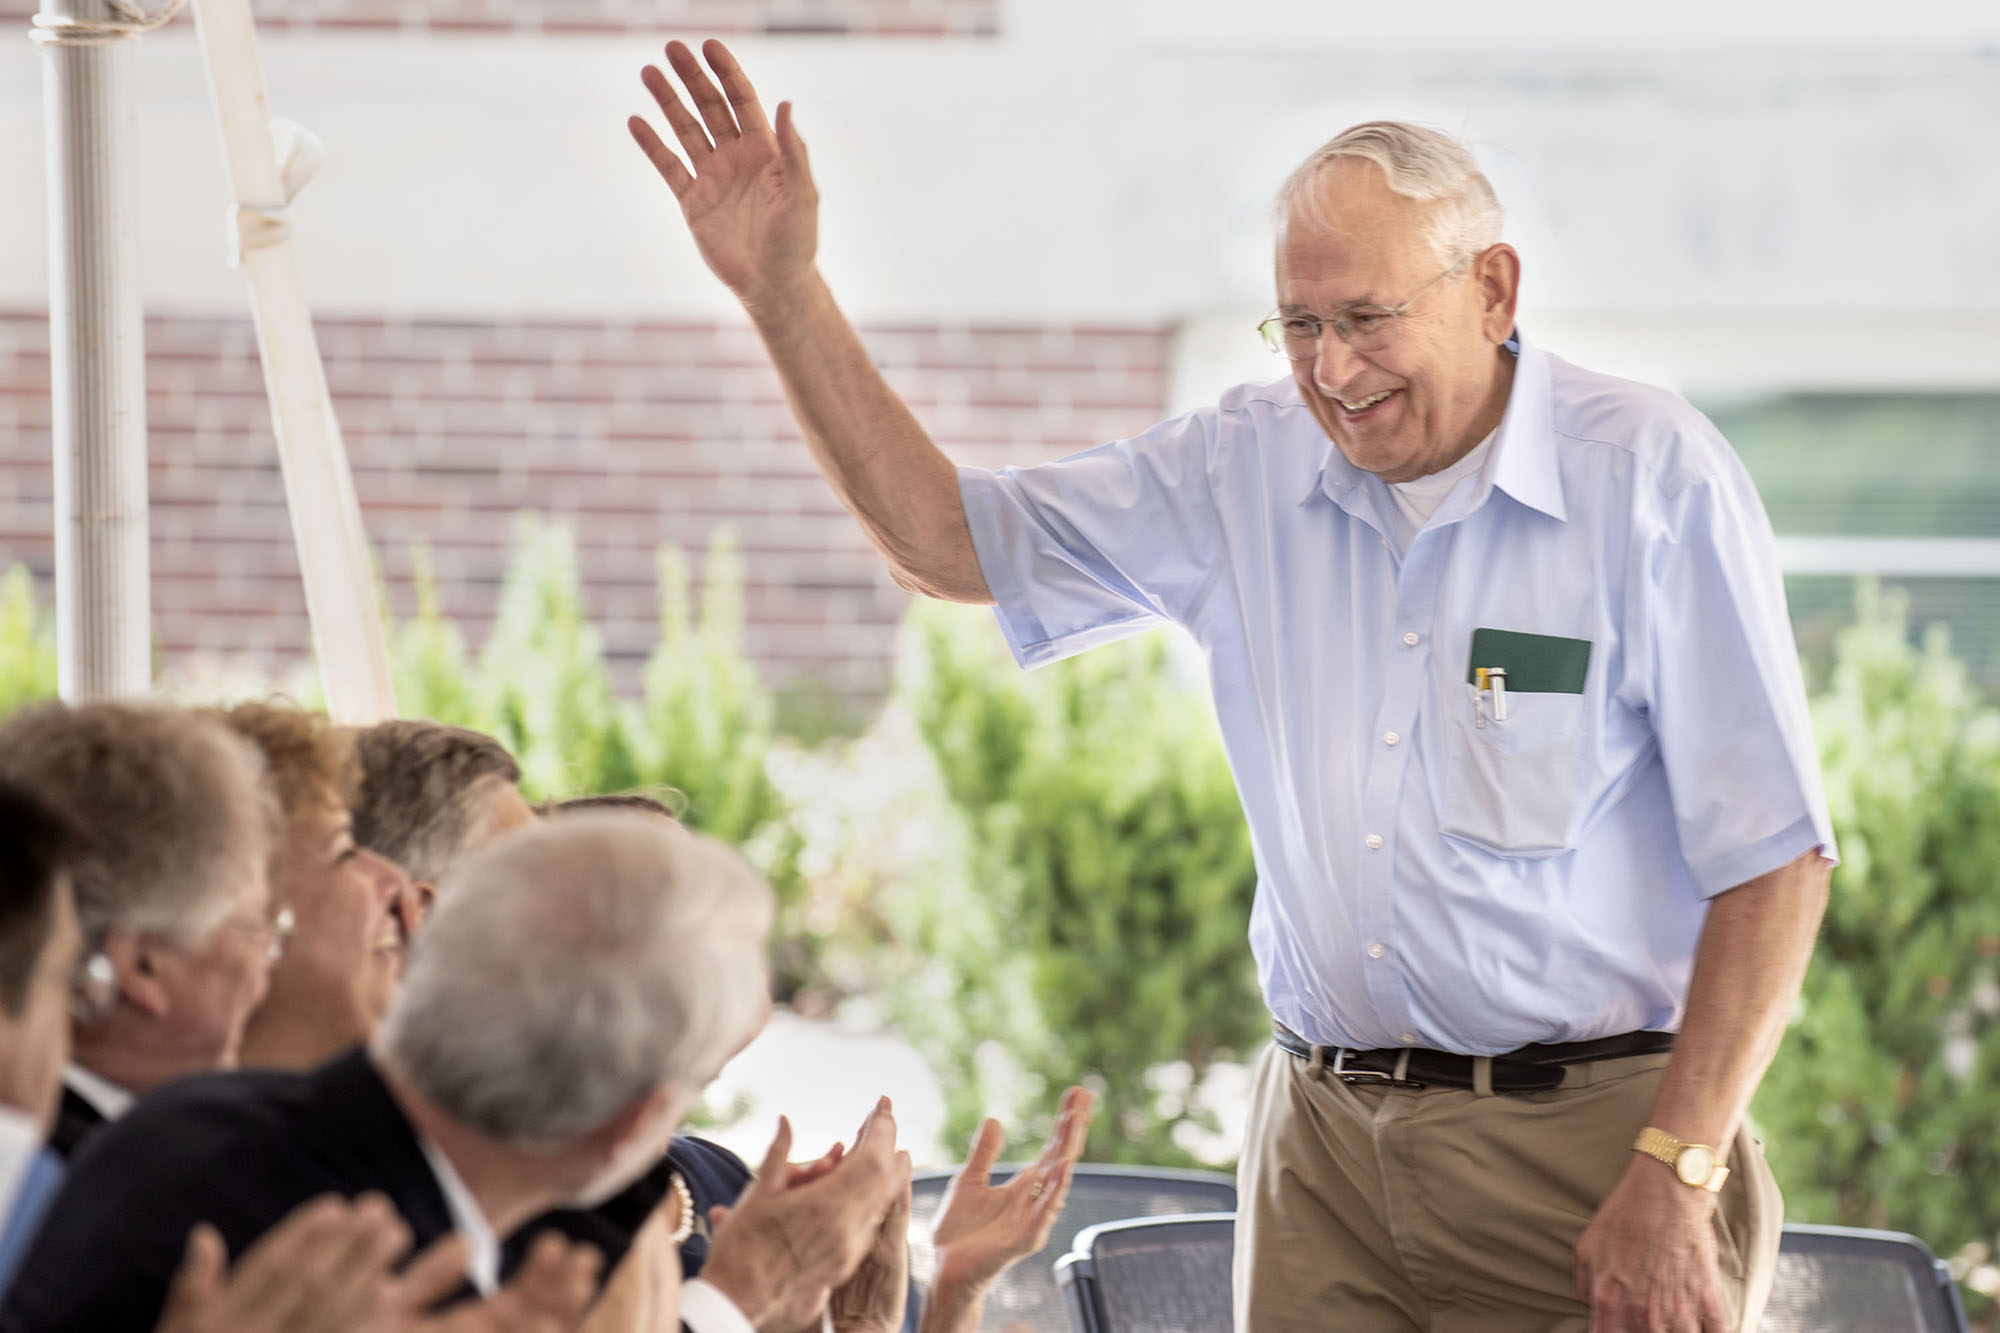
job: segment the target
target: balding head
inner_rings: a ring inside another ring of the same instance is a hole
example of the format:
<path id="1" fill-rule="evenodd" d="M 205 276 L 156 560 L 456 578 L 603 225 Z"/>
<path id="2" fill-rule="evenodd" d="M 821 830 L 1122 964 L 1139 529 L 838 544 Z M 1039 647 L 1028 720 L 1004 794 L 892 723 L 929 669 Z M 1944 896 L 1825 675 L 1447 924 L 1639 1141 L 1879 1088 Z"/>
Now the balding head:
<path id="1" fill-rule="evenodd" d="M 756 1031 L 769 1011 L 765 944 L 774 908 L 769 888 L 733 850 L 649 814 L 586 812 L 516 832 L 466 859 L 447 879 L 437 911 L 415 943 L 403 986 L 384 1022 L 377 1049 L 385 1066 L 454 1121 L 488 1138 L 523 1148 L 563 1146 L 597 1129 L 639 1099 L 673 1088 L 685 1104 Z"/>
<path id="2" fill-rule="evenodd" d="M 1344 225 L 1353 207 L 1371 208 L 1400 201 L 1407 207 L 1395 210 L 1395 221 L 1419 235 L 1439 268 L 1460 263 L 1501 240 L 1503 212 L 1492 186 L 1465 144 L 1442 132 L 1402 122 L 1376 121 L 1354 125 L 1324 144 L 1293 172 L 1279 192 L 1277 211 L 1281 227 L 1297 222 L 1322 229 Z M 1379 182 L 1380 200 L 1366 187 Z M 1373 164 L 1374 173 L 1358 170 L 1362 163 Z"/>

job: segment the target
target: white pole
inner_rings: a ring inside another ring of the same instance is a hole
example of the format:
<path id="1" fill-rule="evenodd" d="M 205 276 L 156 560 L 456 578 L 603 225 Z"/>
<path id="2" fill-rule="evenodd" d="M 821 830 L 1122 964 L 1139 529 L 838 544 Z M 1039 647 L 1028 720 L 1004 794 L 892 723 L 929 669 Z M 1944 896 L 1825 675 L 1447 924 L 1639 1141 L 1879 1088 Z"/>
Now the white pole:
<path id="1" fill-rule="evenodd" d="M 135 123 L 130 92 L 131 45 L 107 0 L 43 0 L 34 35 L 43 47 L 50 245 L 51 371 L 55 498 L 56 587 L 60 691 L 70 701 L 146 693 L 151 683 L 147 473 L 142 298 L 139 281 L 136 221 Z"/>
<path id="2" fill-rule="evenodd" d="M 248 0 L 198 0 L 196 17 L 232 185 L 237 246 L 250 285 L 255 323 L 317 658 L 329 712 L 337 721 L 364 724 L 396 715 L 386 638 L 370 552 L 290 238 L 288 204 L 310 175 L 316 148 L 296 133 L 281 164 L 265 99 Z"/>

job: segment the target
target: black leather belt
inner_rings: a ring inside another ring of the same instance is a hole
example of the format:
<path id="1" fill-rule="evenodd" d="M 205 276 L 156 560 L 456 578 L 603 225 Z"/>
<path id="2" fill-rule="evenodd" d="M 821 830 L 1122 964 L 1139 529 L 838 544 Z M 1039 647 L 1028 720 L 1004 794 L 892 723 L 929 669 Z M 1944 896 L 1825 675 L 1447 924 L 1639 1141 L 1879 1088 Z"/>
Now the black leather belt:
<path id="1" fill-rule="evenodd" d="M 1671 1051 L 1675 1035 L 1667 1032 L 1637 1031 L 1610 1037 L 1574 1043 L 1532 1044 L 1492 1058 L 1491 1085 L 1494 1091 L 1511 1093 L 1553 1090 L 1564 1082 L 1564 1066 Z M 1468 1089 L 1474 1087 L 1475 1057 L 1419 1048 L 1356 1051 L 1344 1048 L 1318 1047 L 1327 1070 L 1347 1083 L 1410 1088 L 1433 1086 Z M 1277 1046 L 1300 1059 L 1313 1060 L 1316 1048 L 1288 1028 L 1278 1024 L 1273 1031 Z"/>

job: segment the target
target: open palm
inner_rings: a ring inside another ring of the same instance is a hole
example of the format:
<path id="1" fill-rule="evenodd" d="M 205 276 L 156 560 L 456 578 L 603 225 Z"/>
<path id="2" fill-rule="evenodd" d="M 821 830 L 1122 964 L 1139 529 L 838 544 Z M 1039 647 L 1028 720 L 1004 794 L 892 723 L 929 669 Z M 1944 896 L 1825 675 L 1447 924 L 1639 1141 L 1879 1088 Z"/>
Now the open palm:
<path id="1" fill-rule="evenodd" d="M 949 1186 L 939 1212 L 933 1239 L 939 1262 L 937 1287 L 958 1286 L 982 1290 L 1011 1265 L 1043 1248 L 1065 1202 L 1074 1166 L 1082 1152 L 1092 1116 L 1095 1096 L 1079 1086 L 1065 1091 L 1051 1136 L 1037 1160 L 1003 1184 L 993 1185 L 989 1174 L 1004 1144 L 1004 1131 L 996 1120 L 983 1123 L 967 1160 Z"/>
<path id="2" fill-rule="evenodd" d="M 685 101 L 665 72 L 649 64 L 641 75 L 681 148 L 678 156 L 643 117 L 630 117 L 628 129 L 675 195 L 701 255 L 718 278 L 746 303 L 753 306 L 811 270 L 816 250 L 817 199 L 803 143 L 792 123 L 790 102 L 779 103 L 774 130 L 745 74 L 722 42 L 710 40 L 702 51 L 721 88 L 683 42 L 672 42 L 665 48 L 668 62 L 687 90 Z"/>

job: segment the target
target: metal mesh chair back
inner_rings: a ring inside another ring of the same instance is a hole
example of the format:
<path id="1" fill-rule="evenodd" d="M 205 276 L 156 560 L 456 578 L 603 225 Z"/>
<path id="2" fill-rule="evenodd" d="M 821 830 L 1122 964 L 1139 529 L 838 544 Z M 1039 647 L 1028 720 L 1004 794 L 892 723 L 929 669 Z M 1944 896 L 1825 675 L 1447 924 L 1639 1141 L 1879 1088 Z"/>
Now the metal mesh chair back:
<path id="1" fill-rule="evenodd" d="M 1772 1294 L 1760 1326 L 1764 1333 L 1963 1333 L 1966 1317 L 1948 1272 L 1920 1240 L 1900 1233 L 1793 1225 L 1784 1229 Z"/>
<path id="2" fill-rule="evenodd" d="M 1234 1215 L 1216 1213 L 1107 1223 L 1079 1234 L 1071 1254 L 1058 1264 L 1058 1279 L 1066 1294 L 1068 1310 L 1075 1333 L 1232 1333 L 1232 1269 Z"/>
<path id="3" fill-rule="evenodd" d="M 1069 1196 L 1044 1250 L 1009 1269 L 989 1294 L 981 1326 L 983 1333 L 1028 1328 L 1037 1333 L 1065 1333 L 1070 1328 L 1053 1272 L 1056 1261 L 1070 1251 L 1078 1232 L 1105 1221 L 1202 1212 L 1233 1212 L 1237 1200 L 1233 1178 L 1216 1172 L 1106 1166 L 1076 1167 Z M 911 1271 L 919 1301 L 936 1276 L 936 1257 L 930 1241 L 935 1220 L 951 1171 L 919 1171 L 913 1183 L 911 1226 Z M 995 1181 L 1010 1179 L 1020 1165 L 1004 1165 L 993 1171 Z M 1225 1263 L 1223 1297 L 1227 1303 L 1227 1267 Z M 915 1327 L 915 1305 L 905 1327 Z"/>

